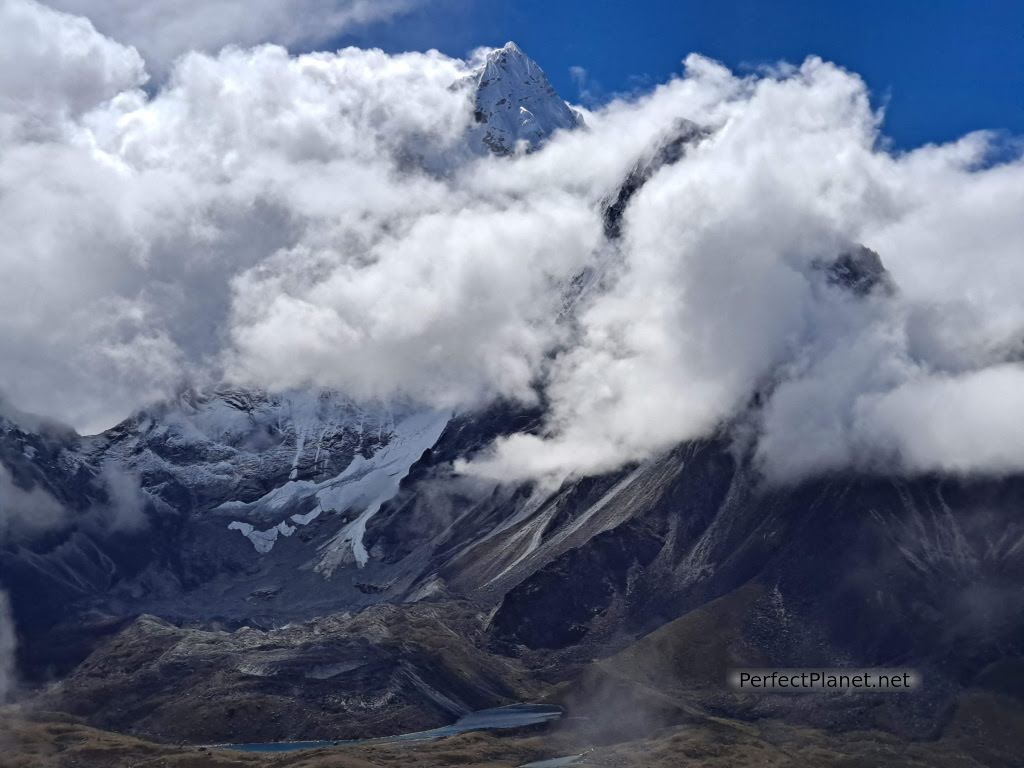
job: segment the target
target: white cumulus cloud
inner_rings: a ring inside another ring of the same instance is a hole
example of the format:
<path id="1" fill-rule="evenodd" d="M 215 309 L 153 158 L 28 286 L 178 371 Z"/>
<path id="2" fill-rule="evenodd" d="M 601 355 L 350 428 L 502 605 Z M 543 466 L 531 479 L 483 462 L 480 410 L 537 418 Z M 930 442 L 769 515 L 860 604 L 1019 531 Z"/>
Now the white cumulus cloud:
<path id="1" fill-rule="evenodd" d="M 143 62 L 137 51 L 100 35 L 88 19 L 58 12 L 31 0 L 1 0 L 0 5 L 0 34 L 3 44 L 0 48 L 0 140 L 9 140 L 15 134 L 22 138 L 56 135 L 64 129 L 67 121 L 78 118 L 86 111 L 122 92 L 142 85 L 147 79 Z"/>
<path id="2" fill-rule="evenodd" d="M 289 46 L 307 46 L 325 42 L 359 25 L 390 18 L 413 7 L 419 0 L 48 0 L 48 4 L 56 8 L 92 19 L 103 33 L 138 47 L 155 73 L 167 72 L 178 56 L 193 50 L 215 53 L 226 45 L 248 46 L 269 42 Z"/>
<path id="3" fill-rule="evenodd" d="M 682 74 L 661 87 L 586 112 L 586 128 L 557 135 L 539 151 L 508 157 L 483 156 L 466 141 L 474 120 L 465 80 L 477 63 L 430 52 L 395 55 L 354 49 L 294 56 L 275 45 L 184 53 L 150 94 L 139 54 L 83 21 L 24 0 L 4 0 L 0 12 L 21 22 L 0 25 L 0 49 L 30 65 L 0 74 L 0 123 L 8 140 L 0 147 L 0 385 L 17 405 L 93 430 L 171 391 L 182 379 L 269 387 L 326 386 L 360 397 L 399 398 L 467 410 L 501 397 L 547 406 L 542 433 L 509 437 L 463 470 L 507 479 L 599 472 L 735 426 L 767 475 L 779 481 L 845 468 L 1001 472 L 1024 470 L 1024 452 L 1016 434 L 1024 325 L 1024 161 L 985 164 L 993 138 L 981 133 L 904 153 L 888 151 L 861 78 L 819 58 L 743 77 L 700 55 L 687 57 Z M 601 214 L 632 168 L 674 131 L 683 118 L 708 131 L 678 162 L 659 168 L 629 201 L 618 239 L 607 241 Z M 861 297 L 827 283 L 821 265 L 859 242 L 880 253 L 898 290 Z M 112 24 L 83 0 L 101 30 L 145 49 L 148 44 Z M 597 274 L 580 300 L 566 304 L 574 279 Z M 181 46 L 216 50 L 220 44 L 182 38 Z M 236 43 L 264 39 L 236 27 Z"/>

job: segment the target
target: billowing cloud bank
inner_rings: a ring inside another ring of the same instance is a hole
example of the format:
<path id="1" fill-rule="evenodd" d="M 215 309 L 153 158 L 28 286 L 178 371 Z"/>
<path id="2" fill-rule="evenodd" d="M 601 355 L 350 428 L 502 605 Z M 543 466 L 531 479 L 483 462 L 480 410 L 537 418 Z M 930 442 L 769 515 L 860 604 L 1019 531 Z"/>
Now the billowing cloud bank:
<path id="1" fill-rule="evenodd" d="M 392 17 L 416 5 L 420 0 L 50 0 L 47 4 L 56 9 L 88 17 L 104 33 L 141 51 L 152 71 L 163 74 L 170 68 L 177 57 L 191 50 L 214 52 L 229 44 L 243 46 L 272 42 L 288 46 L 296 45 L 307 46 L 325 42 L 360 25 Z"/>
<path id="2" fill-rule="evenodd" d="M 507 478 L 605 470 L 737 422 L 770 477 L 782 480 L 843 467 L 998 472 L 1024 470 L 1024 301 L 1024 161 L 986 165 L 991 137 L 981 134 L 899 155 L 886 152 L 861 79 L 821 60 L 743 78 L 698 55 L 687 58 L 683 75 L 643 97 L 586 113 L 587 129 L 559 135 L 533 154 L 498 159 L 470 151 L 464 136 L 473 119 L 466 91 L 453 88 L 475 65 L 435 53 L 394 55 L 354 49 L 292 58 L 277 46 L 185 56 L 152 97 L 138 89 L 146 75 L 137 52 L 101 35 L 87 22 L 24 0 L 0 0 L 0 360 L 0 385 L 21 408 L 60 417 L 86 429 L 109 423 L 188 378 L 282 387 L 312 385 L 340 388 L 358 397 L 399 397 L 464 409 L 501 397 L 533 402 L 541 393 L 551 410 L 546 434 L 509 438 L 467 470 Z M 682 161 L 659 170 L 632 199 L 617 243 L 605 240 L 600 208 L 636 163 L 671 132 L 680 117 L 711 131 Z M 818 264 L 859 242 L 879 252 L 899 289 L 894 296 L 856 297 L 822 282 Z M 567 285 L 584 270 L 604 276 L 561 323 Z"/>

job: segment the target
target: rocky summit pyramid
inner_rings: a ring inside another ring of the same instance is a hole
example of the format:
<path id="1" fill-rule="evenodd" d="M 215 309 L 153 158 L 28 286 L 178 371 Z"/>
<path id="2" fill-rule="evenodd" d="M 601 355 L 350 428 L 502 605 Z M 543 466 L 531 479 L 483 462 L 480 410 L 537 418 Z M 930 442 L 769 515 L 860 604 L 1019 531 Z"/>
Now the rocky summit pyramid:
<path id="1" fill-rule="evenodd" d="M 486 148 L 497 154 L 511 154 L 520 146 L 528 150 L 535 148 L 557 131 L 575 128 L 582 124 L 582 116 L 567 105 L 556 92 L 540 67 L 513 42 L 508 42 L 501 48 L 490 51 L 483 65 L 474 76 L 476 85 L 474 101 L 474 114 L 479 127 L 480 140 Z"/>

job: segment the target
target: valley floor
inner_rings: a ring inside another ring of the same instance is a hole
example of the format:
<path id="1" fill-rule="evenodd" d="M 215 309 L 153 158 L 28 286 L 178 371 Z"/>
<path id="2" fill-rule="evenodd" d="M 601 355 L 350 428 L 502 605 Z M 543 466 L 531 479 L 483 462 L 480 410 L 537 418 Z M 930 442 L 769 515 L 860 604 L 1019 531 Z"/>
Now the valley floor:
<path id="1" fill-rule="evenodd" d="M 1024 748 L 1024 711 L 990 696 L 966 697 L 940 739 L 930 742 L 908 742 L 880 732 L 831 732 L 770 721 L 747 723 L 722 718 L 658 730 L 648 738 L 592 747 L 593 732 L 570 722 L 556 727 L 508 734 L 464 734 L 430 743 L 353 745 L 275 755 L 256 755 L 204 747 L 163 745 L 89 727 L 78 719 L 56 713 L 5 711 L 0 728 L 0 767 L 5 768 L 376 768 L 464 766 L 515 768 L 554 757 L 581 755 L 573 765 L 613 768 L 651 768 L 683 766 L 698 768 L 794 767 L 807 768 L 981 768 L 991 766 L 1015 767 Z"/>

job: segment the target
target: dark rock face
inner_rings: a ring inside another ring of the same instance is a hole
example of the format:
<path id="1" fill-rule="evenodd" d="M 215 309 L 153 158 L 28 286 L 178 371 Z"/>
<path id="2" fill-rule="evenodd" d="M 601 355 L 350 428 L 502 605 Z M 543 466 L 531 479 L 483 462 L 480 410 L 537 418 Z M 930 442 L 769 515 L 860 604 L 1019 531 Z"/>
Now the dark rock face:
<path id="1" fill-rule="evenodd" d="M 21 642 L 19 646 L 23 672 L 47 673 L 72 667 L 91 650 L 95 638 L 116 630 L 123 624 L 118 618 L 107 616 L 84 621 L 79 614 L 84 600 L 107 591 L 120 578 L 137 574 L 154 550 L 152 535 L 118 525 L 110 490 L 98 467 L 79 455 L 80 439 L 72 430 L 51 424 L 9 418 L 0 413 L 0 478 L 2 505 L 0 512 L 0 587 L 7 589 Z M 70 622 L 69 633 L 53 629 L 62 622 Z M 80 623 L 89 625 L 91 630 L 81 631 Z"/>
<path id="2" fill-rule="evenodd" d="M 546 567 L 531 576 L 505 597 L 492 625 L 495 638 L 537 649 L 563 648 L 580 642 L 590 629 L 590 622 L 609 609 L 616 596 L 624 594 L 631 576 L 637 578 L 656 555 L 663 543 L 653 531 L 645 531 L 640 524 L 627 523 L 622 530 L 607 531 L 594 537 L 587 546 L 570 550 Z"/>
<path id="3" fill-rule="evenodd" d="M 186 391 L 177 400 L 148 409 L 100 435 L 82 438 L 67 429 L 49 428 L 35 433 L 8 420 L 0 420 L 0 459 L 19 500 L 9 529 L 0 531 L 0 585 L 9 590 L 19 632 L 23 674 L 31 678 L 65 671 L 75 664 L 121 619 L 150 611 L 178 620 L 219 620 L 273 624 L 377 600 L 353 587 L 354 575 L 339 589 L 305 566 L 354 514 L 348 507 L 323 514 L 316 490 L 342 484 L 335 479 L 355 462 L 371 465 L 374 457 L 392 446 L 405 414 L 379 405 L 358 405 L 332 393 L 295 393 L 287 396 L 251 391 L 226 390 L 207 394 Z M 264 559 L 244 535 L 228 526 L 237 519 L 257 530 L 283 530 L 275 557 Z M 263 498 L 281 488 L 297 488 L 293 496 Z"/>
<path id="4" fill-rule="evenodd" d="M 895 285 L 877 253 L 862 245 L 854 245 L 830 262 L 820 262 L 816 265 L 825 272 L 829 283 L 849 291 L 858 296 L 863 297 L 873 293 L 890 296 L 895 290 Z"/>
<path id="5" fill-rule="evenodd" d="M 540 426 L 543 414 L 540 409 L 520 407 L 509 403 L 498 403 L 482 411 L 456 417 L 450 422 L 434 447 L 427 451 L 411 469 L 398 494 L 387 502 L 367 526 L 366 545 L 370 551 L 379 553 L 379 560 L 386 565 L 415 562 L 420 572 L 414 576 L 418 579 L 426 568 L 439 568 L 462 548 L 472 544 L 475 538 L 498 526 L 524 503 L 529 493 L 529 483 L 513 488 L 501 488 L 492 483 L 478 483 L 456 476 L 452 463 L 459 459 L 469 459 L 488 447 L 500 436 L 535 430 Z"/>
<path id="6" fill-rule="evenodd" d="M 201 742 L 337 739 L 416 731 L 444 725 L 469 712 L 525 699 L 535 694 L 517 663 L 482 651 L 482 622 L 471 606 L 451 602 L 444 605 L 376 606 L 355 616 L 341 615 L 267 632 L 248 628 L 233 632 L 179 628 L 145 615 L 105 643 L 69 677 L 39 700 L 46 707 L 87 716 L 96 726 L 163 740 Z"/>
<path id="7" fill-rule="evenodd" d="M 650 156 L 639 161 L 630 172 L 618 191 L 606 204 L 604 210 L 604 225 L 605 235 L 610 241 L 621 237 L 623 218 L 631 200 L 640 189 L 657 171 L 666 166 L 672 165 L 681 160 L 687 148 L 697 143 L 711 133 L 688 120 L 679 119 L 671 135 L 661 142 Z"/>
<path id="8" fill-rule="evenodd" d="M 504 407 L 452 421 L 435 445 L 412 467 L 399 492 L 367 527 L 370 562 L 349 572 L 350 590 L 295 567 L 292 538 L 260 559 L 237 536 L 236 570 L 206 574 L 216 587 L 243 590 L 249 614 L 224 615 L 220 631 L 186 629 L 148 621 L 122 629 L 135 607 L 122 589 L 108 588 L 106 601 L 92 600 L 95 626 L 86 632 L 85 614 L 69 615 L 53 638 L 92 633 L 101 646 L 62 688 L 53 706 L 85 712 L 99 701 L 137 702 L 97 711 L 95 723 L 117 729 L 138 721 L 140 732 L 166 739 L 284 738 L 391 733 L 439 724 L 459 711 L 505 703 L 536 689 L 535 665 L 544 666 L 543 680 L 575 675 L 581 662 L 622 650 L 652 631 L 662 655 L 697 653 L 697 636 L 668 628 L 711 625 L 710 646 L 731 649 L 694 667 L 683 663 L 674 682 L 685 700 L 722 716 L 782 718 L 828 728 L 881 728 L 917 738 L 932 735 L 962 692 L 1024 650 L 1024 527 L 1016 518 L 1024 499 L 1024 480 L 904 479 L 860 476 L 823 478 L 794 487 L 767 488 L 725 438 L 682 445 L 660 458 L 601 477 L 576 479 L 549 493 L 531 486 L 461 488 L 450 472 L 450 459 L 473 454 L 500 433 L 536 426 L 538 414 Z M 721 683 L 728 666 L 913 666 L 923 671 L 928 692 L 911 697 L 808 700 L 800 697 L 735 697 Z M 201 602 L 171 595 L 164 614 L 181 623 L 218 626 Z M 385 602 L 353 615 L 268 633 L 287 621 Z M 317 600 L 287 606 L 296 586 L 311 591 L 317 580 L 328 587 Z M 180 690 L 206 690 L 196 717 L 187 716 Z M 378 701 L 389 705 L 355 711 L 336 702 Z M 672 723 L 688 716 L 685 708 L 662 714 Z M 225 569 L 228 558 L 222 551 L 209 560 Z M 59 653 L 58 643 L 50 641 L 50 664 Z M 279 723 L 271 713 L 295 713 Z M 453 633 L 469 643 L 450 646 Z"/>
<path id="9" fill-rule="evenodd" d="M 139 476 L 143 486 L 176 509 L 206 510 L 226 501 L 252 503 L 290 479 L 320 482 L 337 475 L 357 456 L 369 457 L 388 442 L 391 412 L 385 408 L 364 407 L 330 392 L 285 396 L 256 391 L 222 390 L 207 394 L 185 391 L 176 401 L 152 408 L 89 440 L 85 447 L 94 462 L 116 457 Z"/>
<path id="10" fill-rule="evenodd" d="M 795 714 L 804 721 L 829 727 L 885 727 L 915 737 L 929 737 L 956 696 L 991 664 L 1020 655 L 1024 647 L 1023 598 L 1018 586 L 1024 576 L 1024 561 L 1017 551 L 1024 529 L 1014 518 L 1024 489 L 1021 478 L 966 483 L 939 479 L 844 478 L 816 481 L 794 489 L 769 491 L 759 488 L 739 466 L 728 485 L 705 497 L 710 508 L 695 507 L 692 498 L 661 520 L 658 502 L 619 527 L 605 532 L 545 566 L 506 594 L 493 624 L 497 636 L 536 649 L 603 641 L 609 625 L 638 634 L 656 617 L 683 616 L 747 584 L 761 585 L 761 597 L 743 608 L 732 640 L 744 647 L 748 664 L 772 667 L 917 666 L 928 682 L 927 693 L 888 700 L 877 712 L 878 702 L 815 702 L 815 709 L 804 711 L 806 700 L 782 697 L 766 705 L 760 716 Z M 723 714 L 743 714 L 744 702 L 717 702 Z M 720 664 L 713 688 L 718 700 L 727 669 Z M 682 529 L 675 521 L 691 516 L 710 522 Z M 703 469 L 692 464 L 684 482 L 693 482 Z M 637 528 L 663 532 L 637 541 Z"/>
<path id="11" fill-rule="evenodd" d="M 364 542 L 371 556 L 364 567 L 348 566 L 328 580 L 304 564 L 337 530 L 331 514 L 302 528 L 262 555 L 217 515 L 171 514 L 152 503 L 146 528 L 119 532 L 104 530 L 89 515 L 104 493 L 95 464 L 57 458 L 81 447 L 66 435 L 58 441 L 9 429 L 2 441 L 8 456 L 29 440 L 39 460 L 26 467 L 11 459 L 21 483 L 40 482 L 54 497 L 79 506 L 67 528 L 0 549 L 3 583 L 13 598 L 26 666 L 40 671 L 68 669 L 136 614 L 147 609 L 179 623 L 263 629 L 377 603 L 441 604 L 461 596 L 494 613 L 487 626 L 489 654 L 554 653 L 580 659 L 605 654 L 747 585 L 758 584 L 761 596 L 745 610 L 737 636 L 770 666 L 917 665 L 929 678 L 934 696 L 917 714 L 891 714 L 889 725 L 921 736 L 939 719 L 944 705 L 988 666 L 1020 655 L 1024 647 L 1024 527 L 1016 513 L 1024 503 L 1024 480 L 905 479 L 844 475 L 784 488 L 767 488 L 726 437 L 683 445 L 659 458 L 600 477 L 574 479 L 551 492 L 527 483 L 508 486 L 474 483 L 453 474 L 450 463 L 487 447 L 497 435 L 538 428 L 542 413 L 500 405 L 452 420 L 436 442 L 410 468 L 398 491 L 368 523 Z M 828 714 L 838 723 L 863 721 L 845 710 Z M 107 443 L 122 445 L 129 437 L 117 433 Z M 481 707 L 498 701 L 481 696 Z"/>

